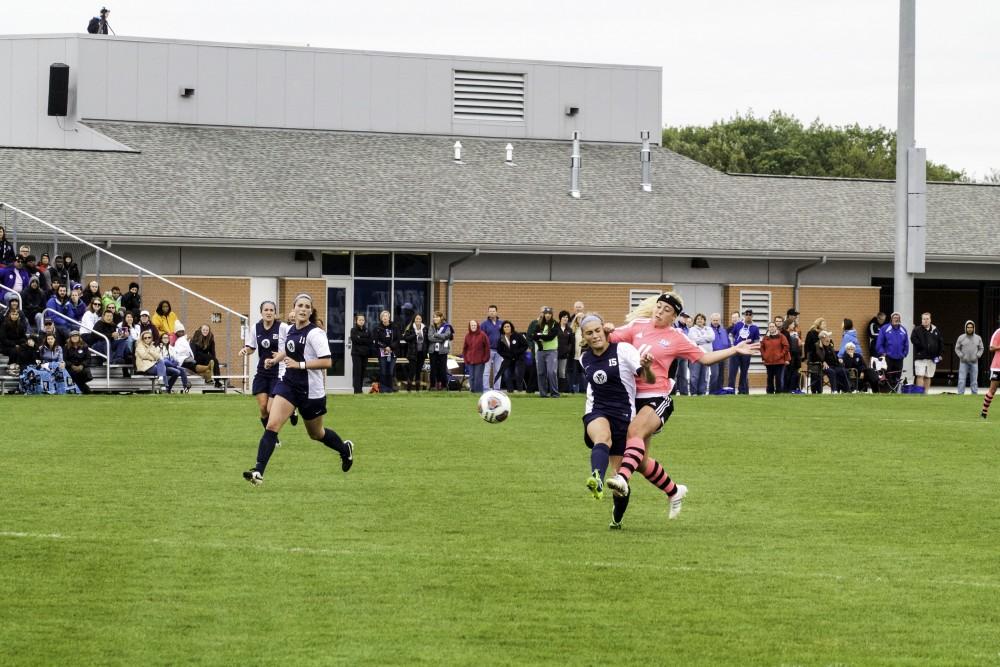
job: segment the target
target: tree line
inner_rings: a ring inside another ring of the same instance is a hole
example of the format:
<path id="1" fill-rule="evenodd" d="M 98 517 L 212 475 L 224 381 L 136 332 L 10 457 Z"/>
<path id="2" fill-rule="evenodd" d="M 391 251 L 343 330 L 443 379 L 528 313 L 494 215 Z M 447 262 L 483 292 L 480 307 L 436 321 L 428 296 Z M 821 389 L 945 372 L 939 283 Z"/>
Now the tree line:
<path id="1" fill-rule="evenodd" d="M 884 127 L 862 127 L 858 124 L 841 126 L 828 125 L 816 120 L 806 126 L 796 118 L 780 111 L 774 111 L 766 118 L 755 116 L 752 111 L 706 126 L 665 127 L 662 136 L 663 146 L 689 158 L 724 172 L 781 175 L 884 179 L 894 180 L 896 173 L 896 138 L 894 132 Z M 927 160 L 927 181 L 972 181 L 964 170 L 958 170 Z M 992 183 L 1000 183 L 1000 171 L 994 169 L 981 180 Z"/>

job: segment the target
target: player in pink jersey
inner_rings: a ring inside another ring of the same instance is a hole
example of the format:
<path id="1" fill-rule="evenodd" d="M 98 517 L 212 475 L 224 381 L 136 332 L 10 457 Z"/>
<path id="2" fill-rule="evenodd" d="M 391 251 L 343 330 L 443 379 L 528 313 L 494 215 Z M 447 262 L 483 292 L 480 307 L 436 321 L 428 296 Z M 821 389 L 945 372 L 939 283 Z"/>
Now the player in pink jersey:
<path id="1" fill-rule="evenodd" d="M 1000 385 L 1000 329 L 997 329 L 991 337 L 989 344 L 989 352 L 993 354 L 990 364 L 990 385 L 985 397 L 981 413 L 983 419 L 987 418 L 990 405 L 997 390 Z"/>
<path id="2" fill-rule="evenodd" d="M 685 485 L 675 483 L 657 461 L 647 456 L 648 443 L 653 434 L 657 434 L 674 410 L 670 395 L 674 382 L 669 376 L 670 365 L 678 358 L 710 365 L 737 354 L 749 355 L 759 350 L 759 344 L 743 342 L 723 350 L 704 352 L 673 326 L 674 321 L 683 309 L 683 301 L 677 293 L 669 292 L 657 296 L 651 317 L 637 317 L 611 333 L 610 342 L 628 342 L 638 349 L 641 355 L 653 357 L 652 367 L 657 381 L 648 384 L 643 377 L 637 380 L 635 408 L 636 414 L 628 429 L 625 453 L 616 475 L 607 481 L 607 485 L 617 495 L 628 496 L 630 476 L 637 470 L 668 496 L 670 503 L 668 518 L 673 519 L 680 513 L 683 499 L 688 492 Z M 619 517 L 612 516 L 612 527 L 621 522 Z"/>

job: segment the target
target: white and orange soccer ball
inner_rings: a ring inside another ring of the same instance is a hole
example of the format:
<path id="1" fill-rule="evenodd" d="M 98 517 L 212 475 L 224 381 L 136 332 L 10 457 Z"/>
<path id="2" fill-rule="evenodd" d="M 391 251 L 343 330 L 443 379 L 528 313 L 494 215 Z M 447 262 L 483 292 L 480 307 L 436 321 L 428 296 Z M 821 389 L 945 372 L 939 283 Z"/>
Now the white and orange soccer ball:
<path id="1" fill-rule="evenodd" d="M 483 393 L 478 400 L 478 410 L 483 419 L 487 422 L 492 423 L 498 423 L 507 419 L 511 412 L 511 402 L 508 396 L 500 391 L 490 390 Z"/>

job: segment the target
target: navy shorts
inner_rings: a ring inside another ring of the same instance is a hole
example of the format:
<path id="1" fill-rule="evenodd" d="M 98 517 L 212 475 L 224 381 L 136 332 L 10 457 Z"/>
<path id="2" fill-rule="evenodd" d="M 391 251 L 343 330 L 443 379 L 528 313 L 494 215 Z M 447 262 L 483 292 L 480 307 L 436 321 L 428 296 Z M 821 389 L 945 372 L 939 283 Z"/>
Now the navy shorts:
<path id="1" fill-rule="evenodd" d="M 591 421 L 600 418 L 607 419 L 611 428 L 612 441 L 610 444 L 610 454 L 616 456 L 620 456 L 624 455 L 629 421 L 616 416 L 609 415 L 595 411 L 585 414 L 582 419 L 584 424 L 584 442 L 587 447 L 593 449 L 594 443 L 587 432 L 587 427 Z"/>
<path id="2" fill-rule="evenodd" d="M 254 377 L 251 394 L 256 395 L 261 393 L 265 393 L 269 396 L 274 395 L 274 388 L 279 379 L 276 375 L 272 376 L 264 375 L 259 373 Z"/>
<path id="3" fill-rule="evenodd" d="M 274 385 L 273 396 L 280 396 L 285 399 L 297 408 L 302 418 L 308 421 L 327 413 L 326 400 L 326 396 L 318 398 L 309 398 L 307 392 L 298 390 L 280 380 Z"/>
<path id="4" fill-rule="evenodd" d="M 635 403 L 636 415 L 645 406 L 651 407 L 660 419 L 660 426 L 654 433 L 654 435 L 660 432 L 663 426 L 669 418 L 674 409 L 673 402 L 669 396 L 657 396 L 653 397 L 636 398 Z"/>
<path id="5" fill-rule="evenodd" d="M 993 382 L 1000 382 L 1000 370 L 995 370 L 991 369 L 990 381 Z"/>

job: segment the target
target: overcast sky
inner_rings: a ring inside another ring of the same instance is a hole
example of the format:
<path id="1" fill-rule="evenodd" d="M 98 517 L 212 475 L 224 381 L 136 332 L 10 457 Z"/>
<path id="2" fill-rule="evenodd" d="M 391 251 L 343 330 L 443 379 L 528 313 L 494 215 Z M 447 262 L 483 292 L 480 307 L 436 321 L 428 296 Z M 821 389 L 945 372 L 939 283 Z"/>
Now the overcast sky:
<path id="1" fill-rule="evenodd" d="M 112 28 L 121 35 L 237 42 L 305 44 L 319 47 L 662 66 L 664 124 L 706 124 L 751 109 L 760 116 L 778 108 L 808 123 L 817 117 L 826 123 L 896 126 L 898 0 L 716 0 L 710 1 L 508 0 L 499 3 L 474 0 L 380 0 L 367 2 L 338 0 L 147 1 L 109 0 Z M 917 10 L 916 103 L 916 141 L 927 149 L 928 159 L 980 176 L 1000 164 L 1000 89 L 997 72 L 1000 67 L 1000 3 L 996 0 L 920 0 Z M 84 32 L 87 21 L 100 7 L 75 0 L 12 0 L 4 10 L 4 34 Z"/>

